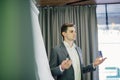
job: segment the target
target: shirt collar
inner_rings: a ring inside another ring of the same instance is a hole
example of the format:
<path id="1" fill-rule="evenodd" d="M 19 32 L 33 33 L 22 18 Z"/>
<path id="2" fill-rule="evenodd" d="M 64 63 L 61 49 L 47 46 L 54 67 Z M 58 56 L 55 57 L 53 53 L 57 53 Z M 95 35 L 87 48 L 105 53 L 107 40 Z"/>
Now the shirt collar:
<path id="1" fill-rule="evenodd" d="M 63 41 L 63 42 L 65 46 L 70 48 L 74 48 L 76 47 L 75 43 L 73 43 L 72 47 L 70 47 L 70 45 L 65 41 Z"/>

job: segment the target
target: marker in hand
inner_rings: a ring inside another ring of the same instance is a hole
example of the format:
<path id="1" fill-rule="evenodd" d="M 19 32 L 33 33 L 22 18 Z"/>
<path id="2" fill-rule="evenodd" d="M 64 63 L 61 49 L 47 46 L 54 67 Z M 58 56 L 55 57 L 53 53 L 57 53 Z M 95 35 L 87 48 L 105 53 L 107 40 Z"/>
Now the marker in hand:
<path id="1" fill-rule="evenodd" d="M 71 60 L 68 58 L 66 58 L 66 59 L 62 61 L 61 66 L 61 67 L 63 70 L 68 69 L 71 65 L 72 64 L 72 60 Z"/>
<path id="2" fill-rule="evenodd" d="M 98 55 L 99 57 L 103 57 L 102 52 L 103 51 L 98 51 Z"/>
<path id="3" fill-rule="evenodd" d="M 69 58 L 66 58 L 66 60 L 69 60 Z"/>

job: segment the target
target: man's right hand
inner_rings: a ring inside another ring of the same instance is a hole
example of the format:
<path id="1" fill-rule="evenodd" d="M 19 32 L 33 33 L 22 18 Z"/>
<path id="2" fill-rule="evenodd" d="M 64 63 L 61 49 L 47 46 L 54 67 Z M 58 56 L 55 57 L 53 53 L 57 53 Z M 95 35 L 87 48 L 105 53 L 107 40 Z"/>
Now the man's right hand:
<path id="1" fill-rule="evenodd" d="M 64 59 L 61 64 L 61 68 L 62 70 L 69 69 L 72 63 L 72 60 L 69 60 L 67 57 L 65 61 Z"/>

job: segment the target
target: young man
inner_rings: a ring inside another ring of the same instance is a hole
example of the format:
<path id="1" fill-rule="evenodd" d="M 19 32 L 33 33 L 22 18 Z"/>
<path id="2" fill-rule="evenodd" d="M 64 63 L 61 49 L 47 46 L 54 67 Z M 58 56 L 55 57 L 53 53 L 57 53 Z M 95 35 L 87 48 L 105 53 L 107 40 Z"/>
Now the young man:
<path id="1" fill-rule="evenodd" d="M 83 66 L 82 57 L 81 50 L 74 42 L 76 39 L 76 30 L 74 24 L 70 23 L 66 24 L 68 23 L 64 24 L 63 24 L 61 28 L 61 34 L 63 37 L 63 42 L 59 45 L 58 45 L 54 48 L 52 50 L 50 56 L 50 67 L 53 77 L 54 75 L 55 80 L 82 80 L 82 74 L 88 72 L 94 71 L 96 69 L 95 67 L 102 63 L 106 58 L 101 58 L 103 57 L 96 58 L 96 60 L 91 64 L 85 67 Z"/>

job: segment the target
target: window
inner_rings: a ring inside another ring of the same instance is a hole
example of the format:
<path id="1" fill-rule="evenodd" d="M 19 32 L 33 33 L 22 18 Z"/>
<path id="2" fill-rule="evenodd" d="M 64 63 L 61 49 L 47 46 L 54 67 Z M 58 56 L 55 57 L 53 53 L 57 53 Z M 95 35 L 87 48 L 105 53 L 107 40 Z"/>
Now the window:
<path id="1" fill-rule="evenodd" d="M 120 53 L 120 4 L 108 4 L 104 5 L 98 5 L 97 8 L 97 13 L 98 29 L 98 43 L 99 41 L 98 47 L 101 52 L 102 50 L 103 56 L 103 57 L 107 57 L 107 59 L 104 63 L 99 66 L 99 80 L 120 80 L 120 61 L 119 63 L 120 59 L 119 55 Z"/>

